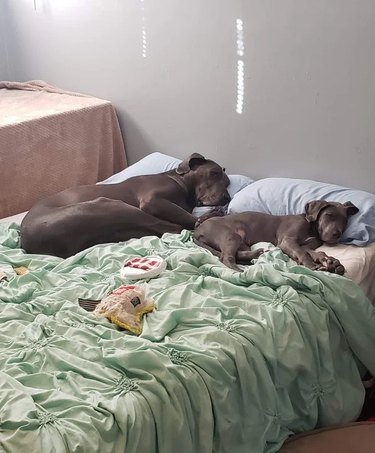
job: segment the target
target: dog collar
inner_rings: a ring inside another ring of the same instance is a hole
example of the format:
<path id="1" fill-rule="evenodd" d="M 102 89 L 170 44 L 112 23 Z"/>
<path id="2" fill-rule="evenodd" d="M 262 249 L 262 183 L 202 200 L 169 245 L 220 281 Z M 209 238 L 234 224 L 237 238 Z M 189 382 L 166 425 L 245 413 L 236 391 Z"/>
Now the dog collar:
<path id="1" fill-rule="evenodd" d="M 167 174 L 167 176 L 179 184 L 182 189 L 188 194 L 189 194 L 189 190 L 186 184 L 177 176 L 173 174 Z"/>

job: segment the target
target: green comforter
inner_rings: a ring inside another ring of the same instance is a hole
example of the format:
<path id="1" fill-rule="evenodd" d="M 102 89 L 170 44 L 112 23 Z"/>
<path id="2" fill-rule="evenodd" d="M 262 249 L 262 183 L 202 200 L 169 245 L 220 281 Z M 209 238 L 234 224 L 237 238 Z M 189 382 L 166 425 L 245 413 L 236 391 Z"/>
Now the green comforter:
<path id="1" fill-rule="evenodd" d="M 209 252 L 197 247 L 186 230 L 180 235 L 167 234 L 161 239 L 149 237 L 124 243 L 93 247 L 69 259 L 25 254 L 19 247 L 19 228 L 14 224 L 0 225 L 0 264 L 29 267 L 30 273 L 0 282 L 0 452 L 62 452 L 191 453 L 210 452 L 251 453 L 276 452 L 289 435 L 319 426 L 354 420 L 360 412 L 364 394 L 357 364 L 363 365 L 375 374 L 375 310 L 358 287 L 347 279 L 298 266 L 275 248 L 241 273 L 226 268 Z M 98 299 L 124 282 L 119 275 L 119 267 L 128 256 L 158 254 L 167 259 L 168 269 L 157 278 L 145 282 L 158 310 L 147 316 L 141 337 L 137 337 L 118 330 L 105 319 L 100 319 L 78 307 L 77 298 Z"/>

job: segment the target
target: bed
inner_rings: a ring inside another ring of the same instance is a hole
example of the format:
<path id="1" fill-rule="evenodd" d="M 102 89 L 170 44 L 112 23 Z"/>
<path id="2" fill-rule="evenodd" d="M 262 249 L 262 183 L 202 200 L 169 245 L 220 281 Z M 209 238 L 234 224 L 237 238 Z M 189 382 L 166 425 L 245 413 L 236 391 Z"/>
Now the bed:
<path id="1" fill-rule="evenodd" d="M 354 421 L 360 414 L 364 397 L 362 377 L 366 369 L 375 375 L 375 308 L 367 296 L 373 297 L 374 262 L 375 250 L 373 243 L 362 248 L 362 255 L 344 256 L 352 246 L 342 245 L 342 259 L 349 269 L 351 263 L 352 279 L 311 270 L 297 265 L 278 249 L 267 244 L 269 251 L 239 273 L 225 267 L 210 252 L 195 245 L 189 232 L 131 240 L 123 243 L 95 246 L 67 259 L 27 254 L 20 248 L 19 225 L 14 222 L 0 223 L 0 267 L 7 276 L 0 283 L 1 354 L 0 439 L 1 451 L 86 452 L 151 452 L 176 453 L 239 452 L 276 453 L 289 436 L 316 428 Z M 142 335 L 135 336 L 84 310 L 78 303 L 78 298 L 98 300 L 127 281 L 120 277 L 120 269 L 125 258 L 158 255 L 166 260 L 168 268 L 156 278 L 138 281 L 156 303 L 156 310 L 144 317 Z"/>
<path id="2" fill-rule="evenodd" d="M 27 210 L 40 198 L 72 186 L 95 183 L 123 169 L 126 165 L 126 157 L 122 137 L 113 105 L 108 101 L 85 95 L 66 91 L 50 85 L 42 81 L 31 81 L 26 83 L 12 82 L 0 82 L 0 218 L 7 217 Z"/>

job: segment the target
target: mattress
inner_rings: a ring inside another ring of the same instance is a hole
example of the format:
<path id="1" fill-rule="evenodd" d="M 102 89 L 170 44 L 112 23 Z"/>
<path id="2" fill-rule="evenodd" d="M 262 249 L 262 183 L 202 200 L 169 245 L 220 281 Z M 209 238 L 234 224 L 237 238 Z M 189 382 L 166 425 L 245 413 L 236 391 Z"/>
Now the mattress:
<path id="1" fill-rule="evenodd" d="M 72 186 L 95 183 L 126 167 L 126 157 L 122 138 L 117 118 L 112 104 L 108 101 L 76 93 L 67 92 L 40 81 L 34 81 L 26 83 L 0 82 L 0 219 L 29 209 L 38 199 Z"/>
<path id="2" fill-rule="evenodd" d="M 274 247 L 241 273 L 226 268 L 210 252 L 195 245 L 189 232 L 137 239 L 121 243 L 95 246 L 65 260 L 56 257 L 25 254 L 20 248 L 19 227 L 14 223 L 0 223 L 0 265 L 23 270 L 18 274 L 8 271 L 8 279 L 0 282 L 0 368 L 1 446 L 4 451 L 37 451 L 60 453 L 86 451 L 141 453 L 145 452 L 182 453 L 241 453 L 256 452 L 275 453 L 291 434 L 355 420 L 361 411 L 364 393 L 357 361 L 375 374 L 375 310 L 358 286 L 347 278 L 298 266 L 278 249 Z M 156 278 L 139 281 L 156 304 L 157 310 L 147 315 L 139 338 L 118 329 L 108 321 L 83 310 L 78 303 L 79 298 L 97 300 L 127 281 L 120 277 L 121 264 L 129 257 L 159 255 L 167 262 L 167 269 Z"/>
<path id="3" fill-rule="evenodd" d="M 372 243 L 364 247 L 361 247 L 350 245 L 339 244 L 334 246 L 324 245 L 316 249 L 323 251 L 328 255 L 337 258 L 344 266 L 346 270 L 345 276 L 349 278 L 359 285 L 374 305 L 375 303 L 375 243 Z"/>

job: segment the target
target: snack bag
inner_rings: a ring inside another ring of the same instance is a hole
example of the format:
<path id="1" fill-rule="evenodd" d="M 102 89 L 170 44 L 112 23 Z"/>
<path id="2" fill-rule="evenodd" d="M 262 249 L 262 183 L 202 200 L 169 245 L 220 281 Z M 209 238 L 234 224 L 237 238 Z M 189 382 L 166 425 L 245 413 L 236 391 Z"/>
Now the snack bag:
<path id="1" fill-rule="evenodd" d="M 154 310 L 155 306 L 153 300 L 145 296 L 145 292 L 142 287 L 133 285 L 122 285 L 103 298 L 93 310 L 96 315 L 105 317 L 115 324 L 137 335 L 139 335 L 142 331 L 142 321 L 143 315 Z"/>

